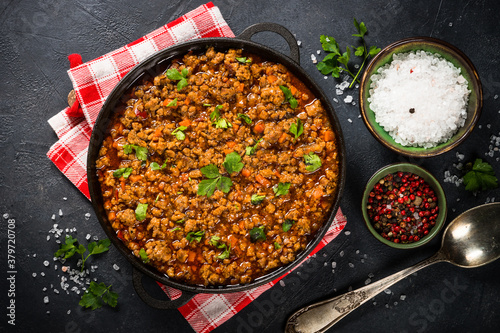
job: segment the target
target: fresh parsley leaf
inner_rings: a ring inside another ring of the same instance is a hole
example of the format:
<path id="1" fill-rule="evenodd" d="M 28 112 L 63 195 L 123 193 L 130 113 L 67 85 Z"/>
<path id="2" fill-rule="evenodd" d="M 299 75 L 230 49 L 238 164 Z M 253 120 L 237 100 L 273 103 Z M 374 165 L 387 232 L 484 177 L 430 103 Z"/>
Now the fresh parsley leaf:
<path id="1" fill-rule="evenodd" d="M 211 237 L 209 241 L 209 244 L 213 246 L 218 247 L 220 238 L 220 237 L 215 235 Z"/>
<path id="2" fill-rule="evenodd" d="M 177 106 L 177 101 L 178 99 L 176 98 L 170 102 L 166 105 L 168 107 Z"/>
<path id="3" fill-rule="evenodd" d="M 274 192 L 276 197 L 281 195 L 285 195 L 288 194 L 291 183 L 287 182 L 285 183 L 281 183 L 281 182 L 279 183 L 273 187 L 273 192 Z"/>
<path id="4" fill-rule="evenodd" d="M 185 139 L 185 134 L 186 133 L 182 132 L 188 128 L 185 126 L 180 126 L 170 133 L 173 135 L 179 140 L 181 141 Z"/>
<path id="5" fill-rule="evenodd" d="M 346 52 L 343 53 L 341 57 L 340 55 L 337 60 L 347 68 L 348 67 L 348 63 L 350 59 L 350 48 L 348 47 L 346 47 Z"/>
<path id="6" fill-rule="evenodd" d="M 135 212 L 136 218 L 139 221 L 144 221 L 146 218 L 146 216 L 148 204 L 139 203 L 136 208 Z"/>
<path id="7" fill-rule="evenodd" d="M 60 245 L 60 249 L 55 252 L 54 256 L 57 257 L 64 256 L 64 259 L 67 259 L 71 257 L 76 253 L 81 254 L 82 263 L 81 270 L 83 273 L 84 267 L 86 261 L 91 255 L 98 254 L 105 252 L 109 250 L 110 243 L 109 239 L 100 240 L 99 242 L 92 242 L 88 244 L 88 249 L 89 253 L 85 258 L 84 254 L 87 250 L 84 245 L 78 243 L 78 240 L 69 235 L 66 235 L 65 243 Z"/>
<path id="8" fill-rule="evenodd" d="M 143 262 L 144 263 L 148 263 L 150 260 L 144 248 L 141 248 L 139 252 L 140 257 Z"/>
<path id="9" fill-rule="evenodd" d="M 170 231 L 172 232 L 174 232 L 180 230 L 182 229 L 179 227 L 175 227 L 175 228 Z"/>
<path id="10" fill-rule="evenodd" d="M 177 84 L 177 90 L 179 91 L 183 89 L 184 87 L 188 85 L 187 76 L 189 72 L 186 67 L 180 72 L 176 69 L 171 68 L 166 71 L 166 74 L 169 79 L 175 81 L 179 81 Z"/>
<path id="11" fill-rule="evenodd" d="M 149 163 L 151 164 L 149 165 L 152 170 L 157 171 L 155 170 L 160 170 L 161 168 L 159 164 L 155 162 L 151 162 L 153 163 Z"/>
<path id="12" fill-rule="evenodd" d="M 201 230 L 199 231 L 194 232 L 190 232 L 186 235 L 186 239 L 190 242 L 194 240 L 194 241 L 201 242 L 201 240 L 205 232 L 206 231 Z"/>
<path id="13" fill-rule="evenodd" d="M 132 153 L 132 149 L 135 150 L 135 154 L 137 158 L 138 159 L 144 161 L 148 160 L 147 159 L 148 149 L 145 147 L 143 147 L 135 145 L 124 145 L 124 152 L 125 154 L 129 154 Z"/>
<path id="14" fill-rule="evenodd" d="M 274 247 L 276 250 L 281 248 L 281 246 L 278 242 L 274 242 Z"/>
<path id="15" fill-rule="evenodd" d="M 100 240 L 96 243 L 97 242 L 92 242 L 88 244 L 89 257 L 90 255 L 99 254 L 108 251 L 111 244 L 111 241 L 108 239 L 102 239 L 104 240 Z"/>
<path id="16" fill-rule="evenodd" d="M 180 91 L 189 84 L 188 83 L 188 82 L 186 78 L 182 78 L 181 81 L 180 79 L 177 85 L 177 90 Z"/>
<path id="17" fill-rule="evenodd" d="M 230 191 L 230 188 L 232 185 L 233 184 L 230 178 L 223 176 L 222 175 L 217 183 L 217 186 L 222 192 L 227 193 Z"/>
<path id="18" fill-rule="evenodd" d="M 209 107 L 213 105 L 208 103 L 207 103 L 203 103 L 204 108 L 205 107 Z"/>
<path id="19" fill-rule="evenodd" d="M 245 154 L 249 156 L 255 154 L 257 147 L 257 146 L 262 140 L 262 138 L 255 142 L 254 146 L 250 146 L 246 147 L 245 152 Z"/>
<path id="20" fill-rule="evenodd" d="M 365 48 L 364 46 L 360 46 L 355 48 L 355 55 L 358 56 L 363 56 L 365 52 Z"/>
<path id="21" fill-rule="evenodd" d="M 112 307 L 116 307 L 117 303 L 118 295 L 116 292 L 111 291 L 111 285 L 107 287 L 104 283 L 96 283 L 95 281 L 91 281 L 89 286 L 85 293 L 82 296 L 79 305 L 85 308 L 90 308 L 93 310 L 102 307 L 103 303 L 107 304 Z"/>
<path id="22" fill-rule="evenodd" d="M 177 81 L 182 79 L 183 77 L 183 76 L 178 70 L 174 68 L 171 68 L 166 71 L 166 76 L 171 80 Z"/>
<path id="23" fill-rule="evenodd" d="M 183 219 L 182 219 L 175 221 L 175 223 L 180 224 L 184 223 L 185 221 L 184 217 Z"/>
<path id="24" fill-rule="evenodd" d="M 354 20 L 354 24 L 358 32 L 358 34 L 353 34 L 353 36 L 363 38 L 366 33 L 367 33 L 367 29 L 364 22 L 358 23 L 358 22 L 355 17 Z"/>
<path id="25" fill-rule="evenodd" d="M 221 254 L 217 256 L 217 258 L 223 260 L 229 258 L 230 254 L 230 250 L 231 248 L 230 244 L 228 247 L 225 243 L 224 246 L 224 250 Z"/>
<path id="26" fill-rule="evenodd" d="M 242 63 L 251 63 L 252 61 L 251 59 L 247 59 L 247 57 L 236 57 L 236 60 Z"/>
<path id="27" fill-rule="evenodd" d="M 315 153 L 311 152 L 311 153 L 303 155 L 304 161 L 306 165 L 306 170 L 310 172 L 316 171 L 317 170 L 321 167 L 322 163 L 320 158 Z"/>
<path id="28" fill-rule="evenodd" d="M 248 124 L 252 124 L 252 120 L 248 115 L 239 113 L 237 115 L 238 119 L 239 118 L 246 122 Z"/>
<path id="29" fill-rule="evenodd" d="M 491 165 L 487 162 L 483 162 L 482 159 L 476 159 L 473 165 L 470 162 L 466 167 L 469 171 L 464 175 L 463 180 L 465 185 L 465 189 L 469 191 L 476 191 L 483 190 L 481 191 L 497 188 L 498 186 L 498 181 L 493 169 Z"/>
<path id="30" fill-rule="evenodd" d="M 262 241 L 266 240 L 266 235 L 264 230 L 265 228 L 265 226 L 261 226 L 259 227 L 255 227 L 251 229 L 249 233 L 251 241 L 254 242 L 258 242 L 256 241 L 262 240 Z"/>
<path id="31" fill-rule="evenodd" d="M 223 163 L 223 165 L 227 172 L 230 174 L 234 172 L 240 172 L 244 165 L 245 164 L 241 163 L 241 159 L 240 155 L 236 152 L 235 153 L 234 151 L 225 156 L 225 160 Z"/>
<path id="32" fill-rule="evenodd" d="M 282 91 L 284 94 L 286 99 L 289 103 L 291 107 L 291 108 L 295 108 L 299 105 L 298 104 L 297 100 L 296 100 L 288 87 L 280 85 L 279 87 Z"/>
<path id="33" fill-rule="evenodd" d="M 293 134 L 294 134 L 295 140 L 302 134 L 304 129 L 301 121 L 298 117 L 296 123 L 291 123 L 290 125 L 289 132 Z"/>
<path id="34" fill-rule="evenodd" d="M 340 50 L 339 46 L 334 37 L 323 35 L 320 36 L 320 41 L 322 45 L 323 50 L 335 54 L 340 55 Z"/>
<path id="35" fill-rule="evenodd" d="M 59 257 L 64 255 L 64 259 L 70 258 L 71 257 L 75 254 L 77 247 L 77 246 L 73 245 L 78 241 L 70 235 L 66 235 L 65 242 L 65 243 L 60 245 L 60 249 L 55 252 L 54 257 Z"/>
<path id="36" fill-rule="evenodd" d="M 295 220 L 287 219 L 286 219 L 282 225 L 282 229 L 284 232 L 288 232 L 291 229 L 292 225 L 296 223 L 296 221 Z"/>
<path id="37" fill-rule="evenodd" d="M 210 118 L 212 122 L 214 122 L 220 118 L 220 115 L 219 110 L 223 108 L 223 105 L 217 105 L 214 109 L 210 115 Z"/>
<path id="38" fill-rule="evenodd" d="M 221 129 L 226 129 L 232 127 L 232 124 L 230 122 L 223 118 L 220 118 L 214 122 L 216 128 Z"/>
<path id="39" fill-rule="evenodd" d="M 375 46 L 371 46 L 369 50 L 369 56 L 373 57 L 374 56 L 380 52 L 381 50 L 381 49 Z"/>
<path id="40" fill-rule="evenodd" d="M 207 195 L 205 196 L 209 197 L 212 196 L 215 191 L 217 187 L 218 181 L 220 180 L 220 176 L 214 179 L 205 179 L 201 181 L 198 185 L 198 187 L 197 194 L 201 196 Z"/>
<path id="41" fill-rule="evenodd" d="M 113 172 L 113 176 L 117 178 L 123 177 L 123 178 L 127 179 L 133 171 L 133 169 L 131 168 L 121 168 L 119 169 L 118 169 Z"/>
<path id="42" fill-rule="evenodd" d="M 258 205 L 267 197 L 264 195 L 253 194 L 251 197 L 251 203 L 254 205 Z"/>
<path id="43" fill-rule="evenodd" d="M 200 170 L 204 176 L 211 179 L 219 177 L 220 175 L 218 168 L 213 164 L 210 164 L 206 166 L 201 168 Z"/>

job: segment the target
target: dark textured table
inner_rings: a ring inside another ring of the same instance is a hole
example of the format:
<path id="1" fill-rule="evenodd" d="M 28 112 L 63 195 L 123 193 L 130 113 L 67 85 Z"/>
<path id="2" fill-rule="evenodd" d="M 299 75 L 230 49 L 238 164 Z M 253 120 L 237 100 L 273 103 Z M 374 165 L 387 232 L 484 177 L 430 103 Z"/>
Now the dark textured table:
<path id="1" fill-rule="evenodd" d="M 0 214 L 15 220 L 15 285 L 10 284 L 7 264 L 9 219 L 0 216 L 1 317 L 0 332 L 97 332 L 114 331 L 191 332 L 191 328 L 177 310 L 162 311 L 149 308 L 135 293 L 131 281 L 132 266 L 114 249 L 89 263 L 100 266 L 91 276 L 108 283 L 120 294 L 118 307 L 91 311 L 79 309 L 79 297 L 74 292 L 56 294 L 63 273 L 54 267 L 52 256 L 58 246 L 49 232 L 55 222 L 62 229 L 77 227 L 76 235 L 82 239 L 88 234 L 104 237 L 89 202 L 56 168 L 44 154 L 57 139 L 46 120 L 66 106 L 66 96 L 72 88 L 66 73 L 68 53 L 80 53 L 86 61 L 126 44 L 200 5 L 204 1 L 104 1 L 20 0 L 0 2 L 0 149 L 2 156 L 0 179 Z M 340 100 L 333 103 L 345 136 L 348 170 L 341 206 L 348 220 L 346 231 L 317 254 L 316 258 L 283 279 L 281 298 L 277 299 L 268 291 L 214 332 L 282 332 L 287 317 L 296 310 L 310 303 L 363 286 L 369 277 L 375 281 L 428 257 L 439 248 L 439 238 L 418 250 L 394 250 L 380 243 L 371 236 L 364 225 L 360 211 L 360 197 L 365 183 L 373 172 L 386 164 L 409 160 L 384 148 L 371 136 L 360 118 L 358 106 L 344 103 L 347 93 L 357 99 L 357 89 L 347 91 L 341 96 L 336 96 L 334 78 L 324 79 L 311 61 L 311 55 L 320 50 L 319 35 L 334 35 L 342 46 L 353 44 L 353 16 L 367 23 L 369 32 L 367 43 L 381 47 L 400 39 L 412 36 L 430 36 L 446 40 L 461 49 L 474 63 L 482 80 L 484 91 L 484 105 L 479 124 L 465 142 L 455 150 L 434 158 L 410 161 L 426 167 L 441 181 L 449 202 L 448 222 L 465 210 L 500 197 L 499 189 L 473 195 L 460 186 L 443 182 L 445 171 L 461 176 L 455 165 L 460 162 L 457 154 L 464 154 L 464 162 L 480 157 L 493 164 L 496 174 L 500 176 L 499 151 L 488 157 L 491 135 L 499 136 L 500 84 L 499 31 L 500 3 L 494 0 L 472 1 L 269 1 L 214 1 L 236 35 L 253 23 L 270 21 L 281 24 L 291 30 L 301 42 L 301 65 L 322 87 L 330 98 Z M 496 332 L 500 323 L 500 262 L 479 268 L 463 269 L 447 264 L 434 265 L 400 282 L 364 305 L 335 326 L 337 332 Z M 286 43 L 272 33 L 261 33 L 253 39 L 287 53 Z M 9 304 L 11 299 L 15 300 L 15 326 L 8 324 Z M 151 283 L 151 293 L 162 293 Z M 14 287 L 15 295 L 7 295 Z"/>

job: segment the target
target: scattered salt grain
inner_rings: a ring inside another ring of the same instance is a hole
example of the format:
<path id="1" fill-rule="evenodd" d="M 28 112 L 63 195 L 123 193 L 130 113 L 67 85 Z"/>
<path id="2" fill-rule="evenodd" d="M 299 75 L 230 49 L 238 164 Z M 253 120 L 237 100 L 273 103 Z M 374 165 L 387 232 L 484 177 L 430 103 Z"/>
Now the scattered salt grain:
<path id="1" fill-rule="evenodd" d="M 344 251 L 340 251 L 339 256 L 342 257 L 344 256 Z"/>
<path id="2" fill-rule="evenodd" d="M 355 253 L 358 254 L 361 252 L 358 250 L 356 250 Z"/>
<path id="3" fill-rule="evenodd" d="M 43 300 L 45 304 L 49 303 L 49 297 L 47 296 L 45 296 Z"/>
<path id="4" fill-rule="evenodd" d="M 33 278 L 35 278 L 37 275 L 37 273 L 33 272 L 35 273 L 32 273 Z"/>
<path id="5" fill-rule="evenodd" d="M 52 220 L 55 220 L 56 219 L 56 215 L 54 213 L 51 217 Z"/>
<path id="6" fill-rule="evenodd" d="M 333 98 L 333 101 L 337 103 L 339 102 L 337 98 Z"/>
<path id="7" fill-rule="evenodd" d="M 318 50 L 315 52 L 319 55 L 321 52 L 322 51 Z"/>
<path id="8" fill-rule="evenodd" d="M 60 293 L 58 289 L 53 289 L 53 291 L 55 294 L 59 294 Z"/>
<path id="9" fill-rule="evenodd" d="M 325 81 L 327 78 L 328 80 L 328 76 L 324 76 Z"/>
<path id="10" fill-rule="evenodd" d="M 448 140 L 458 129 L 464 125 L 467 114 L 466 110 L 470 91 L 467 86 L 467 80 L 460 74 L 460 70 L 441 57 L 424 51 L 417 51 L 407 53 L 395 54 L 391 63 L 379 68 L 378 73 L 371 76 L 372 81 L 369 98 L 370 108 L 374 111 L 376 120 L 398 143 L 407 146 L 417 146 L 427 148 L 433 147 L 440 143 Z"/>
<path id="11" fill-rule="evenodd" d="M 89 233 L 88 235 L 87 233 L 86 238 L 87 241 L 91 239 L 91 235 Z"/>
<path id="12" fill-rule="evenodd" d="M 354 264 L 352 263 L 350 263 L 348 264 L 350 268 L 354 268 Z"/>
<path id="13" fill-rule="evenodd" d="M 396 306 L 398 303 L 396 300 L 393 304 Z"/>
<path id="14" fill-rule="evenodd" d="M 339 89 L 336 89 L 336 95 L 342 95 L 343 94 L 343 90 Z"/>
<path id="15" fill-rule="evenodd" d="M 350 123 L 352 123 L 352 120 L 349 118 L 346 120 Z"/>
<path id="16" fill-rule="evenodd" d="M 48 291 L 47 290 L 47 288 L 45 287 L 41 290 L 44 292 Z"/>
<path id="17" fill-rule="evenodd" d="M 298 47 L 299 45 L 300 47 L 302 43 L 299 39 L 297 42 Z"/>
<path id="18" fill-rule="evenodd" d="M 391 294 L 392 293 L 390 289 L 386 289 L 385 288 L 384 293 L 389 294 Z"/>
<path id="19" fill-rule="evenodd" d="M 332 268 L 336 268 L 337 264 L 334 260 L 331 264 Z"/>
<path id="20" fill-rule="evenodd" d="M 352 233 L 349 231 L 345 231 L 345 235 L 348 236 Z"/>
<path id="21" fill-rule="evenodd" d="M 499 95 L 495 94 L 497 95 L 494 95 L 494 98 L 495 100 L 498 99 Z"/>
<path id="22" fill-rule="evenodd" d="M 85 219 L 88 220 L 90 219 L 91 215 L 90 213 L 86 213 L 85 215 Z"/>
<path id="23" fill-rule="evenodd" d="M 68 316 L 71 312 L 71 310 L 68 310 L 67 312 Z"/>
<path id="24" fill-rule="evenodd" d="M 373 304 L 374 306 L 377 305 L 377 302 L 374 301 Z"/>
<path id="25" fill-rule="evenodd" d="M 44 266 L 48 267 L 50 263 L 48 262 L 50 261 L 46 260 L 43 262 Z"/>
<path id="26" fill-rule="evenodd" d="M 371 283 L 371 279 L 369 278 L 365 280 L 365 285 L 369 285 L 367 284 Z"/>
<path id="27" fill-rule="evenodd" d="M 402 294 L 400 296 L 400 300 L 404 301 L 406 299 L 406 295 Z"/>
<path id="28" fill-rule="evenodd" d="M 63 200 L 66 201 L 67 201 L 67 197 L 63 197 Z"/>
<path id="29" fill-rule="evenodd" d="M 61 209 L 59 209 L 58 213 L 61 218 L 63 215 L 63 213 Z"/>
<path id="30" fill-rule="evenodd" d="M 7 220 L 9 218 L 9 214 L 8 213 L 4 213 L 3 216 L 3 218 Z"/>
<path id="31" fill-rule="evenodd" d="M 452 21 L 451 23 L 450 21 L 448 25 L 450 26 L 448 27 L 450 27 L 454 26 L 453 25 Z"/>
<path id="32" fill-rule="evenodd" d="M 282 280 L 279 281 L 280 286 L 285 287 L 285 282 Z"/>
<path id="33" fill-rule="evenodd" d="M 318 63 L 317 62 L 316 56 L 313 54 L 311 54 L 311 59 L 314 64 Z"/>
<path id="34" fill-rule="evenodd" d="M 47 239 L 46 237 L 47 241 L 49 241 L 51 237 L 49 236 L 51 235 L 47 235 Z"/>
<path id="35" fill-rule="evenodd" d="M 44 274 L 46 273 L 42 272 L 39 274 L 43 277 L 46 275 Z"/>
<path id="36" fill-rule="evenodd" d="M 351 103 L 353 101 L 353 97 L 351 95 L 347 95 L 345 99 L 344 97 L 344 102 L 347 103 Z"/>

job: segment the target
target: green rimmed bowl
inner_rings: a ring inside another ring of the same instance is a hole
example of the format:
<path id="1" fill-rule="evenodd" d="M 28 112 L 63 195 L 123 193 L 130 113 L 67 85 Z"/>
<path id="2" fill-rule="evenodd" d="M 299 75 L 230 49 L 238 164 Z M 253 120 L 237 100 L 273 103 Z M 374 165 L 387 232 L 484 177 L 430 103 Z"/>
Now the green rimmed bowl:
<path id="1" fill-rule="evenodd" d="M 427 37 L 414 37 L 398 41 L 389 45 L 380 51 L 372 60 L 367 67 L 361 79 L 359 99 L 360 110 L 363 120 L 371 134 L 384 146 L 402 155 L 418 158 L 423 158 L 435 156 L 451 150 L 457 146 L 465 140 L 474 128 L 479 118 L 481 112 L 483 101 L 482 86 L 477 72 L 472 63 L 465 54 L 451 44 L 438 39 Z M 396 142 L 383 127 L 376 122 L 374 113 L 370 108 L 368 100 L 370 94 L 371 76 L 377 72 L 379 68 L 392 61 L 394 53 L 399 53 L 412 52 L 413 51 L 422 50 L 440 55 L 462 71 L 460 72 L 468 82 L 468 88 L 471 92 L 469 96 L 469 100 L 467 110 L 467 117 L 465 123 L 449 140 L 434 147 L 428 148 L 404 146 Z"/>
<path id="2" fill-rule="evenodd" d="M 445 194 L 438 180 L 428 171 L 417 165 L 409 163 L 398 163 L 394 164 L 388 165 L 378 170 L 369 180 L 363 193 L 361 208 L 364 220 L 367 227 L 374 237 L 383 243 L 394 248 L 403 249 L 412 249 L 424 245 L 434 238 L 441 230 L 446 220 L 447 212 L 447 203 Z M 369 194 L 376 184 L 387 175 L 392 173 L 401 172 L 410 172 L 423 178 L 435 192 L 437 197 L 439 210 L 435 226 L 430 230 L 428 234 L 416 242 L 404 244 L 399 243 L 395 243 L 384 238 L 374 228 L 368 214 L 367 207 Z"/>

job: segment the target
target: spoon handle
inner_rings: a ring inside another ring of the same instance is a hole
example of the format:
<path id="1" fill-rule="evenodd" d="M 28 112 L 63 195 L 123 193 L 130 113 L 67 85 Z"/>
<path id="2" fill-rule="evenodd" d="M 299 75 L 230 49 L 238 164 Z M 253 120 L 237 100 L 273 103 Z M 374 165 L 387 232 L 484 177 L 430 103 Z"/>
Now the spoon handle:
<path id="1" fill-rule="evenodd" d="M 324 332 L 361 305 L 381 292 L 411 274 L 421 269 L 437 262 L 448 261 L 440 250 L 435 255 L 412 266 L 378 281 L 366 286 L 332 298 L 312 304 L 301 309 L 296 312 L 288 319 L 285 330 L 286 333 L 303 333 Z"/>

